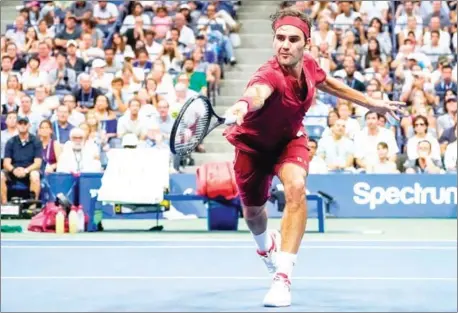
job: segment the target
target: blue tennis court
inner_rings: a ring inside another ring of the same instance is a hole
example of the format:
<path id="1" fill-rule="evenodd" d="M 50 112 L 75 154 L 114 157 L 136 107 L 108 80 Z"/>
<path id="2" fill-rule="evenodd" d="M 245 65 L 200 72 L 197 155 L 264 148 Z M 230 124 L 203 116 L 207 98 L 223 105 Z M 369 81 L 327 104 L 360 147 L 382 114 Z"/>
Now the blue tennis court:
<path id="1" fill-rule="evenodd" d="M 270 284 L 270 279 L 262 263 L 255 254 L 252 241 L 235 239 L 128 241 L 51 240 L 43 241 L 2 240 L 2 269 L 1 311 L 223 311 L 268 311 L 261 306 L 263 297 Z M 457 311 L 457 241 L 321 241 L 304 241 L 293 276 L 293 305 L 286 311 Z"/>

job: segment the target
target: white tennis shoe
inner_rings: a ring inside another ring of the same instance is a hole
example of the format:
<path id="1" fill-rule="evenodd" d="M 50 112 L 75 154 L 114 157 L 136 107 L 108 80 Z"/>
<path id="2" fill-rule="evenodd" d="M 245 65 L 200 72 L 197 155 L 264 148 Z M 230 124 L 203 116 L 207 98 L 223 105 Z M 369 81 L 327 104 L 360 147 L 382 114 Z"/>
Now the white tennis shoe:
<path id="1" fill-rule="evenodd" d="M 287 275 L 282 273 L 277 273 L 274 277 L 271 287 L 264 299 L 263 304 L 266 307 L 286 307 L 291 305 L 291 283 Z"/>
<path id="2" fill-rule="evenodd" d="M 272 239 L 272 246 L 270 250 L 266 252 L 261 251 L 257 249 L 257 253 L 265 264 L 270 274 L 271 273 L 275 273 L 277 269 L 275 254 L 280 251 L 281 241 L 281 235 L 279 231 L 277 230 L 273 230 L 269 232 L 269 234 Z"/>

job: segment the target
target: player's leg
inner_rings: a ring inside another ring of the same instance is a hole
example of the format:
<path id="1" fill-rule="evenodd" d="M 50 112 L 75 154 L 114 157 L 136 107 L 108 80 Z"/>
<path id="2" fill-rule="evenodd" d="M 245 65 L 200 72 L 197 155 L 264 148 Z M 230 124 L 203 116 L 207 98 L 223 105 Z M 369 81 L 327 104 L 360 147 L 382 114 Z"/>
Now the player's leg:
<path id="1" fill-rule="evenodd" d="M 30 180 L 30 191 L 35 193 L 35 200 L 38 200 L 40 195 L 41 188 L 40 173 L 37 171 L 31 171 L 30 174 L 29 178 Z"/>
<path id="2" fill-rule="evenodd" d="M 285 195 L 286 204 L 284 210 L 281 229 L 282 240 L 281 245 L 281 250 L 276 256 L 276 264 L 277 268 L 273 283 L 269 291 L 264 300 L 264 305 L 273 307 L 288 306 L 291 304 L 291 294 L 290 290 L 292 270 L 296 262 L 298 251 L 305 231 L 307 216 L 307 210 L 305 198 L 305 180 L 307 175 L 308 165 L 308 156 L 307 141 L 305 137 L 299 137 L 288 144 L 281 155 L 275 168 L 275 171 L 283 184 Z"/>
<path id="3" fill-rule="evenodd" d="M 1 195 L 1 204 L 6 204 L 7 202 L 7 176 L 5 172 L 3 171 L 0 172 L 1 178 L 1 187 L 0 191 Z"/>
<path id="4" fill-rule="evenodd" d="M 242 203 L 243 215 L 248 227 L 254 238 L 258 248 L 258 253 L 266 265 L 269 271 L 273 273 L 276 269 L 275 264 L 272 257 L 279 247 L 281 238 L 278 232 L 268 230 L 267 225 L 268 219 L 266 207 L 272 176 L 268 170 L 264 168 L 265 162 L 260 157 L 256 157 L 240 151 L 236 152 L 236 159 L 234 163 L 234 170 L 237 184 Z"/>

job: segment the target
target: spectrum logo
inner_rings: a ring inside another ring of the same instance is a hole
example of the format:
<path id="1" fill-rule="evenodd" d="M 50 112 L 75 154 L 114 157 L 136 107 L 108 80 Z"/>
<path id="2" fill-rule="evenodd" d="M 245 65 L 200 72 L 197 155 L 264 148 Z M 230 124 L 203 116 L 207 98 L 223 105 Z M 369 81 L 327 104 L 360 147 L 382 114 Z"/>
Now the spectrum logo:
<path id="1" fill-rule="evenodd" d="M 396 187 L 390 187 L 372 186 L 366 182 L 359 182 L 355 184 L 353 189 L 354 193 L 353 199 L 356 204 L 363 205 L 369 205 L 370 210 L 375 210 L 378 205 L 387 204 L 393 205 L 400 204 L 408 205 L 417 204 L 425 205 L 429 204 L 434 205 L 438 205 L 457 204 L 457 187 L 423 187 L 418 183 L 413 184 L 415 185 L 400 188 Z"/>

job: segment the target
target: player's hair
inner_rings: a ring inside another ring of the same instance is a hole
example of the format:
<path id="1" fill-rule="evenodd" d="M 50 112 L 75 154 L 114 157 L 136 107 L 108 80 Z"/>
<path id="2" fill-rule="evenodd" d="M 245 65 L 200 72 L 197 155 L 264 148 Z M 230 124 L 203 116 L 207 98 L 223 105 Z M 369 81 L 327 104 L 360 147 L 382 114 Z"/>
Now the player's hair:
<path id="1" fill-rule="evenodd" d="M 388 151 L 388 147 L 387 143 L 383 142 L 379 142 L 377 146 L 383 148 L 383 149 L 387 149 Z"/>
<path id="2" fill-rule="evenodd" d="M 304 13 L 297 9 L 293 7 L 288 7 L 281 9 L 276 12 L 269 17 L 272 21 L 272 29 L 275 33 L 275 25 L 277 21 L 278 20 L 288 16 L 296 17 L 300 19 L 307 24 L 307 25 L 310 31 L 311 30 L 312 24 L 310 17 Z M 307 40 L 307 38 L 304 39 Z"/>

